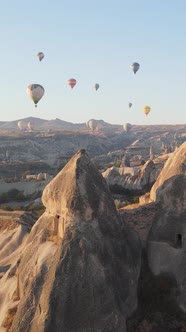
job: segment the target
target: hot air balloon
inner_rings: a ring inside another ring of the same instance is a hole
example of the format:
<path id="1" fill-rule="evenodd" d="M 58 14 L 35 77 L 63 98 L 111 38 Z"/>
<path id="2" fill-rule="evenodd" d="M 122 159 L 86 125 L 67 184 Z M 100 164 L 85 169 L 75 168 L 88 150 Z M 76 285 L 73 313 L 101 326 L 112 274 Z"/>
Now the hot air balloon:
<path id="1" fill-rule="evenodd" d="M 31 132 L 32 132 L 34 128 L 34 126 L 33 122 L 29 121 L 31 122 L 28 122 L 27 127 L 30 133 Z"/>
<path id="2" fill-rule="evenodd" d="M 148 115 L 150 113 L 151 109 L 149 106 L 144 106 L 142 110 L 145 115 Z"/>
<path id="3" fill-rule="evenodd" d="M 71 88 L 72 90 L 76 84 L 76 79 L 71 78 L 71 80 L 70 78 L 67 82 L 68 84 Z"/>
<path id="4" fill-rule="evenodd" d="M 26 122 L 22 120 L 20 120 L 19 122 L 18 120 L 17 126 L 18 124 L 18 128 L 21 130 L 19 131 L 25 131 L 27 126 Z"/>
<path id="5" fill-rule="evenodd" d="M 98 90 L 100 86 L 99 85 L 98 83 L 95 83 L 94 86 L 93 86 L 96 91 Z"/>
<path id="6" fill-rule="evenodd" d="M 127 123 L 123 125 L 123 129 L 127 132 L 129 132 L 131 130 L 132 126 L 130 123 Z"/>
<path id="7" fill-rule="evenodd" d="M 132 103 L 130 101 L 129 106 L 130 109 L 132 107 Z"/>
<path id="8" fill-rule="evenodd" d="M 98 120 L 90 119 L 88 122 L 88 129 L 89 127 L 92 131 L 96 130 L 98 122 L 96 121 Z"/>
<path id="9" fill-rule="evenodd" d="M 140 64 L 135 62 L 131 64 L 130 67 L 134 73 L 135 75 L 136 73 L 139 69 L 140 68 Z"/>
<path id="10" fill-rule="evenodd" d="M 42 60 L 44 57 L 45 56 L 43 52 L 38 52 L 36 56 L 39 60 L 39 61 L 43 61 Z"/>
<path id="11" fill-rule="evenodd" d="M 27 91 L 28 96 L 31 98 L 35 105 L 36 108 L 37 106 L 37 104 L 43 96 L 45 92 L 44 88 L 41 85 L 37 84 L 30 84 L 27 88 L 26 93 Z"/>

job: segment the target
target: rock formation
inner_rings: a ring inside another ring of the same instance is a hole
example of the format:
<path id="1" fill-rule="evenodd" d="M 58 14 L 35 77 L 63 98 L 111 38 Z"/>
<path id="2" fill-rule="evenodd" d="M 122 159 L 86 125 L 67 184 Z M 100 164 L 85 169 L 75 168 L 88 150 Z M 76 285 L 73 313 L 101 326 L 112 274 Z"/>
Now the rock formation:
<path id="1" fill-rule="evenodd" d="M 186 143 L 184 143 L 170 156 L 151 191 L 151 195 L 152 199 L 156 199 L 156 203 L 158 206 L 158 210 L 151 229 L 148 240 L 148 255 L 149 265 L 152 271 L 155 275 L 159 275 L 163 273 L 167 273 L 171 275 L 175 278 L 178 287 L 177 302 L 182 310 L 186 312 L 186 267 L 185 263 L 186 257 Z"/>
<path id="2" fill-rule="evenodd" d="M 118 188 L 142 192 L 149 190 L 154 183 L 161 170 L 163 166 L 163 164 L 162 163 L 158 163 L 154 164 L 153 161 L 149 160 L 143 166 L 137 167 L 119 167 L 121 168 L 113 167 L 109 168 L 101 174 L 103 175 L 103 176 L 106 180 L 109 186 L 117 186 Z"/>
<path id="3" fill-rule="evenodd" d="M 181 174 L 186 174 L 186 142 L 185 142 L 177 149 L 176 149 L 174 153 L 170 155 L 157 179 L 151 190 L 150 195 L 151 200 L 154 201 L 156 200 L 156 193 L 158 188 L 168 179 L 176 175 Z"/>
<path id="4" fill-rule="evenodd" d="M 153 144 L 151 144 L 150 148 L 149 159 L 152 160 L 154 159 L 154 153 Z"/>
<path id="5" fill-rule="evenodd" d="M 5 319 L 9 314 L 8 314 L 12 309 L 17 307 L 17 299 L 16 290 L 18 281 L 16 275 L 16 262 L 21 253 L 24 248 L 27 239 L 31 228 L 36 220 L 35 214 L 30 213 L 26 213 L 19 211 L 1 211 L 0 224 L 0 332 L 8 331 L 8 329 L 3 329 L 3 326 L 8 328 L 7 321 L 4 325 Z"/>
<path id="6" fill-rule="evenodd" d="M 29 236 L 25 247 L 16 266 L 16 272 L 11 275 L 5 275 L 6 279 L 17 278 L 16 299 L 18 304 L 11 329 L 12 332 L 62 332 L 87 332 L 108 331 L 126 332 L 126 318 L 133 312 L 137 305 L 137 285 L 140 267 L 141 249 L 139 239 L 127 224 L 121 220 L 117 212 L 106 182 L 95 166 L 90 160 L 84 150 L 80 150 L 51 182 L 45 187 L 42 198 L 46 210 L 33 227 Z"/>

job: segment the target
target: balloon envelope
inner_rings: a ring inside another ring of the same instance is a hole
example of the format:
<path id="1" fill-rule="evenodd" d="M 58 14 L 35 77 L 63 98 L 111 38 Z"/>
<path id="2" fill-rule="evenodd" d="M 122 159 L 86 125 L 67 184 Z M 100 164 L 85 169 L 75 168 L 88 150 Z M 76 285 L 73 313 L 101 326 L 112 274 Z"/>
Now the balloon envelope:
<path id="1" fill-rule="evenodd" d="M 33 122 L 29 121 L 31 122 L 28 122 L 27 126 L 29 131 L 31 132 L 32 130 L 33 132 L 34 126 Z"/>
<path id="2" fill-rule="evenodd" d="M 131 130 L 132 126 L 130 123 L 127 123 L 123 125 L 123 129 L 127 132 L 129 132 Z"/>
<path id="3" fill-rule="evenodd" d="M 140 68 L 140 64 L 136 62 L 135 62 L 131 64 L 130 67 L 134 73 L 135 75 L 136 73 L 139 69 Z"/>
<path id="4" fill-rule="evenodd" d="M 73 89 L 77 82 L 75 81 L 77 80 L 72 78 L 67 81 L 68 85 L 72 88 L 70 89 Z"/>
<path id="5" fill-rule="evenodd" d="M 98 125 L 97 120 L 91 119 L 90 119 L 87 124 L 88 124 L 88 128 L 90 128 L 93 132 L 97 127 L 97 123 Z"/>
<path id="6" fill-rule="evenodd" d="M 42 60 L 44 57 L 45 56 L 43 52 L 38 52 L 37 55 L 36 55 L 40 62 L 41 60 L 42 62 Z"/>
<path id="7" fill-rule="evenodd" d="M 22 131 L 26 130 L 27 125 L 25 121 L 21 120 L 19 122 L 18 120 L 17 126 L 18 124 L 18 128 Z"/>
<path id="8" fill-rule="evenodd" d="M 100 87 L 98 83 L 95 83 L 94 85 L 94 89 L 97 91 L 99 88 Z"/>
<path id="9" fill-rule="evenodd" d="M 129 106 L 130 109 L 132 107 L 132 103 L 130 101 Z"/>
<path id="10" fill-rule="evenodd" d="M 43 96 L 45 92 L 44 88 L 41 85 L 37 84 L 30 84 L 27 88 L 26 93 L 27 91 L 27 95 L 31 98 L 35 105 L 36 108 L 39 101 Z"/>
<path id="11" fill-rule="evenodd" d="M 142 110 L 145 115 L 148 115 L 149 114 L 151 110 L 150 106 L 144 106 Z"/>

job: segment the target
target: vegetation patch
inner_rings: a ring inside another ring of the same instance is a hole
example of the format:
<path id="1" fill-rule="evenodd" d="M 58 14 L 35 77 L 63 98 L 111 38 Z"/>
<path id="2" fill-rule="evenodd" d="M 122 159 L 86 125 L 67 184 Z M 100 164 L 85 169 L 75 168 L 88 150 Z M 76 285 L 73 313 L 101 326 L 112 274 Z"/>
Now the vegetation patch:
<path id="1" fill-rule="evenodd" d="M 5 203 L 7 203 L 13 201 L 19 201 L 17 202 L 23 201 L 27 199 L 24 194 L 23 191 L 20 191 L 15 188 L 16 189 L 12 189 L 5 193 L 0 194 L 0 204 Z"/>
<path id="2" fill-rule="evenodd" d="M 37 219 L 38 218 L 44 213 L 46 209 L 43 204 L 37 204 L 39 205 L 31 204 L 30 204 L 28 208 L 25 210 L 35 213 L 37 215 Z"/>
<path id="3" fill-rule="evenodd" d="M 112 194 L 113 194 L 113 198 L 116 194 L 117 195 L 121 196 L 121 199 L 114 199 L 115 205 L 117 209 L 123 208 L 124 207 L 128 205 L 135 204 L 139 203 L 139 198 L 141 195 L 139 191 L 133 191 L 125 189 L 122 188 L 116 185 L 109 187 Z"/>

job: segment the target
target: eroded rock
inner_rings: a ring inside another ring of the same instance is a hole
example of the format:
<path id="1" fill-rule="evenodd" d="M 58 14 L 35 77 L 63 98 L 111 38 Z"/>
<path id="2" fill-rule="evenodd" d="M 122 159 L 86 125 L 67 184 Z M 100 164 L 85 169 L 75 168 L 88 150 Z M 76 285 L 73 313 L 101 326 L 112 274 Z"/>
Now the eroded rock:
<path id="1" fill-rule="evenodd" d="M 20 302 L 11 328 L 11 332 L 36 332 L 69 332 L 126 331 L 126 319 L 137 306 L 137 283 L 140 269 L 141 249 L 140 243 L 138 238 L 128 225 L 121 221 L 117 212 L 106 182 L 95 166 L 90 160 L 84 150 L 80 150 L 54 179 L 45 188 L 42 199 L 47 210 L 36 223 L 31 232 L 26 246 L 22 254 L 17 271 L 19 278 L 19 288 Z"/>
<path id="2" fill-rule="evenodd" d="M 155 275 L 159 275 L 166 272 L 175 278 L 178 288 L 178 293 L 176 299 L 181 309 L 186 312 L 186 267 L 185 263 L 186 255 L 186 173 L 184 169 L 186 162 L 186 142 L 183 145 L 172 154 L 166 163 L 160 175 L 151 192 L 152 198 L 156 199 L 156 203 L 158 206 L 158 210 L 151 229 L 148 240 L 148 257 L 150 268 Z"/>

